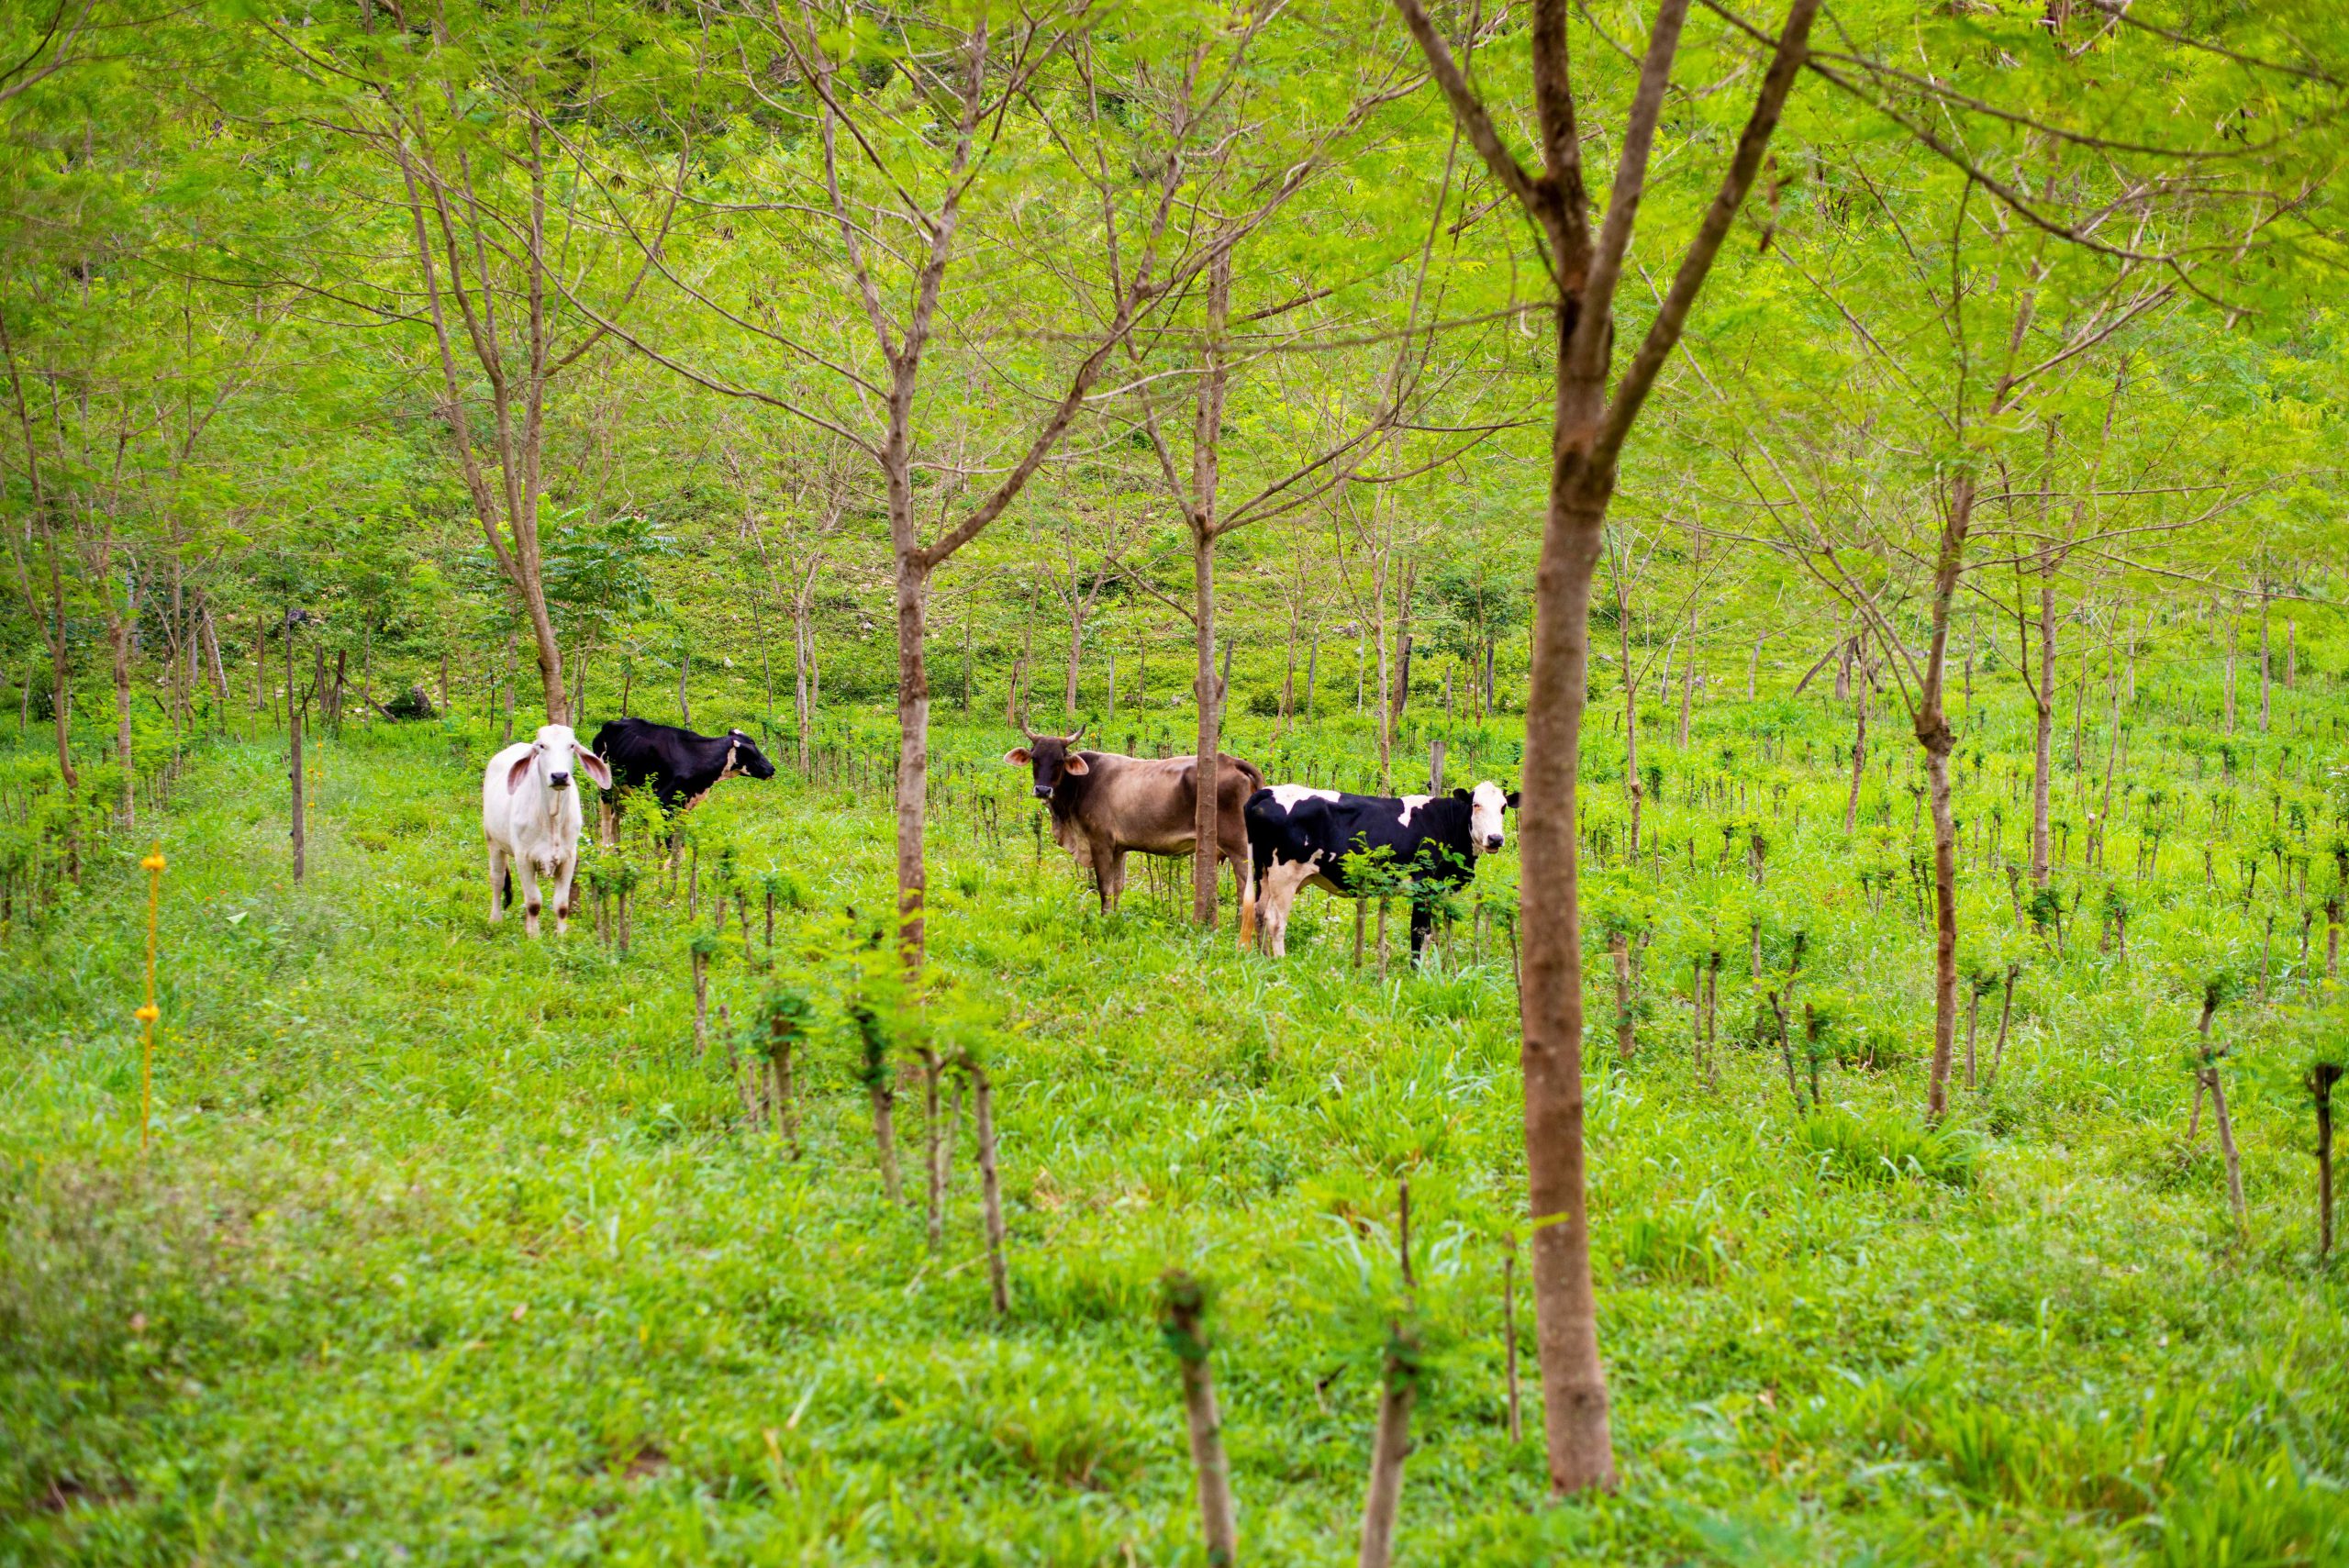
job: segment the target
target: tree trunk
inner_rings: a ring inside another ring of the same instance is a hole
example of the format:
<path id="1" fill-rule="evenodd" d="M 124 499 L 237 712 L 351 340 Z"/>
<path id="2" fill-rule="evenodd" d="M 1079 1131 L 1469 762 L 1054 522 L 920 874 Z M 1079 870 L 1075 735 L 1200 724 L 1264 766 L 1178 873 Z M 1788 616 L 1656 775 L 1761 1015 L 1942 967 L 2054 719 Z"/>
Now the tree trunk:
<path id="1" fill-rule="evenodd" d="M 1937 1121 L 1946 1114 L 1956 1026 L 1957 982 L 1956 824 L 1953 809 L 1950 762 L 1955 738 L 1945 714 L 1948 638 L 1976 493 L 1974 475 L 1962 471 L 1955 480 L 1936 559 L 1929 647 L 1914 715 L 1914 732 L 1925 753 L 1933 833 L 1935 892 L 1934 1032 L 1927 1108 L 1928 1119 Z M 1972 1034 L 1969 1021 L 1968 1086 L 1974 1080 Z"/>
<path id="2" fill-rule="evenodd" d="M 2055 666 L 2055 601 L 2052 562 L 2040 592 L 2039 639 L 2039 671 L 2035 693 L 2035 742 L 2033 780 L 2031 875 L 2034 886 L 2045 887 L 2049 875 L 2049 817 L 2052 784 L 2052 747 Z"/>
<path id="3" fill-rule="evenodd" d="M 306 867 L 306 817 L 304 762 L 303 706 L 294 695 L 289 680 L 288 703 L 289 775 L 291 787 L 291 822 L 290 828 L 292 879 L 297 886 L 303 880 Z M 290 632 L 285 663 L 290 671 L 292 657 Z"/>
<path id="4" fill-rule="evenodd" d="M 2265 734 L 2269 730 L 2271 712 L 2270 597 L 2264 578 L 2261 586 L 2259 664 L 2260 679 L 2260 733 Z"/>
<path id="5" fill-rule="evenodd" d="M 1196 844 L 1193 870 L 1193 919 L 1212 929 L 1217 919 L 1218 814 L 1219 785 L 1219 725 L 1213 644 L 1214 607 L 1213 539 L 1195 526 L 1193 532 L 1197 668 L 1194 675 L 1197 715 L 1195 828 Z"/>
<path id="6" fill-rule="evenodd" d="M 110 617 L 109 635 L 117 722 L 116 750 L 122 774 L 120 819 L 125 830 L 136 827 L 136 782 L 131 707 L 130 622 L 122 617 Z"/>
<path id="7" fill-rule="evenodd" d="M 1002 1209 L 993 1115 L 992 1083 L 985 1069 L 973 1062 L 966 1069 L 972 1084 L 976 1158 L 981 1181 L 983 1216 L 986 1240 L 992 1307 L 998 1318 L 1009 1314 L 1005 1220 Z"/>
<path id="8" fill-rule="evenodd" d="M 1596 389 L 1569 384 L 1562 340 L 1553 468 L 1539 568 L 1522 789 L 1520 896 L 1522 1073 L 1537 1338 L 1551 1484 L 1562 1495 L 1614 1485 L 1606 1374 L 1599 1356 L 1587 1211 L 1581 1049 L 1584 1021 L 1575 785 L 1586 693 L 1588 610 L 1610 476 L 1587 475 L 1574 442 L 1596 420 Z"/>
<path id="9" fill-rule="evenodd" d="M 1616 1031 L 1619 1061 L 1627 1064 L 1632 1061 L 1635 1053 L 1635 1033 L 1629 935 L 1626 931 L 1617 930 L 1609 932 L 1609 949 L 1612 961 L 1617 1007 Z"/>
<path id="10" fill-rule="evenodd" d="M 1850 780 L 1843 827 L 1846 836 L 1854 832 L 1866 757 L 1866 725 L 1868 684 L 1864 668 L 1855 687 L 1854 726 Z"/>
<path id="11" fill-rule="evenodd" d="M 72 675 L 61 571 L 53 531 L 47 539 L 50 584 L 50 664 L 52 683 L 52 718 L 53 735 L 61 782 L 69 793 L 78 787 L 79 776 L 71 753 Z"/>
<path id="12" fill-rule="evenodd" d="M 810 671 L 811 662 L 807 606 L 803 595 L 793 603 L 792 609 L 795 646 L 795 711 L 799 770 L 804 777 L 810 767 L 810 725 L 811 721 Z"/>
<path id="13" fill-rule="evenodd" d="M 1177 1358 L 1206 1555 L 1210 1568 L 1230 1568 L 1236 1560 L 1237 1535 L 1229 1465 L 1220 1437 L 1220 1421 L 1209 1362 L 1209 1343 L 1205 1329 L 1206 1291 L 1186 1274 L 1170 1273 L 1162 1282 L 1162 1323 L 1165 1337 Z"/>
<path id="14" fill-rule="evenodd" d="M 928 763 L 928 725 L 930 703 L 924 641 L 930 570 L 914 550 L 899 550 L 896 600 L 898 643 L 898 719 L 900 735 L 896 784 L 896 833 L 900 956 L 908 970 L 918 970 L 926 958 L 926 877 L 925 847 Z M 911 539 L 910 488 L 906 493 L 907 540 Z M 896 487 L 893 480 L 892 501 L 896 500 Z"/>
<path id="15" fill-rule="evenodd" d="M 1194 556 L 1197 737 L 1193 920 L 1212 929 L 1217 917 L 1219 756 L 1221 695 L 1214 666 L 1215 635 L 1214 564 L 1219 478 L 1220 428 L 1227 373 L 1221 341 L 1229 313 L 1231 282 L 1230 251 L 1227 247 L 1210 265 L 1208 281 L 1205 363 L 1197 402 L 1189 519 Z"/>
<path id="16" fill-rule="evenodd" d="M 1630 629 L 1631 615 L 1627 591 L 1619 585 L 1617 600 L 1619 646 L 1625 706 L 1625 789 L 1628 817 L 1628 856 L 1635 861 L 1640 851 L 1644 786 L 1640 775 L 1638 751 L 1637 676 L 1631 651 Z"/>

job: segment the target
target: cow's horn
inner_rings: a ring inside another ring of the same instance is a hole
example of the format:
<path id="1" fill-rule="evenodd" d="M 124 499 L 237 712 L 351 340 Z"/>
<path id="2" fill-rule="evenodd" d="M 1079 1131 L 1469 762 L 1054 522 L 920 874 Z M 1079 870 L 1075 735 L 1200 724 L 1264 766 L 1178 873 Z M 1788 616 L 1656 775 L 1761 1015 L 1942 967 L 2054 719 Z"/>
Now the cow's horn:
<path id="1" fill-rule="evenodd" d="M 1077 741 L 1081 739 L 1085 731 L 1085 726 L 1080 725 L 1067 739 L 1067 744 L 1071 750 L 1075 749 Z"/>

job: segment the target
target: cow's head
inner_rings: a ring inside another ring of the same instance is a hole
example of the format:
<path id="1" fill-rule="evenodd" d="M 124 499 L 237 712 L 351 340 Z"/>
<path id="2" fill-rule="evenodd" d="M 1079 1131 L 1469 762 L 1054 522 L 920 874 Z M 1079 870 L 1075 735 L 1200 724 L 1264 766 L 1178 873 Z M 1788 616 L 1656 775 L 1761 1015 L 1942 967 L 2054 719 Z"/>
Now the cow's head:
<path id="1" fill-rule="evenodd" d="M 776 770 L 771 761 L 765 758 L 751 737 L 737 728 L 728 732 L 729 751 L 721 777 L 746 776 L 763 780 L 774 777 Z"/>
<path id="2" fill-rule="evenodd" d="M 1473 851 L 1478 854 L 1500 851 L 1505 841 L 1503 812 L 1519 806 L 1520 796 L 1517 792 L 1503 792 L 1497 784 L 1486 781 L 1478 783 L 1473 789 L 1457 789 L 1453 792 L 1455 798 L 1467 802 L 1470 807 L 1470 833 Z"/>
<path id="3" fill-rule="evenodd" d="M 1091 768 L 1076 747 L 1084 732 L 1082 727 L 1065 738 L 1029 733 L 1027 744 L 1006 752 L 1006 762 L 1032 770 L 1033 793 L 1039 800 L 1051 800 L 1064 776 L 1087 774 Z"/>
<path id="4" fill-rule="evenodd" d="M 539 728 L 529 751 L 510 765 L 507 783 L 509 794 L 520 792 L 526 782 L 535 778 L 543 790 L 558 793 L 571 789 L 574 764 L 601 788 L 609 789 L 613 780 L 605 761 L 582 744 L 567 726 L 551 724 Z"/>

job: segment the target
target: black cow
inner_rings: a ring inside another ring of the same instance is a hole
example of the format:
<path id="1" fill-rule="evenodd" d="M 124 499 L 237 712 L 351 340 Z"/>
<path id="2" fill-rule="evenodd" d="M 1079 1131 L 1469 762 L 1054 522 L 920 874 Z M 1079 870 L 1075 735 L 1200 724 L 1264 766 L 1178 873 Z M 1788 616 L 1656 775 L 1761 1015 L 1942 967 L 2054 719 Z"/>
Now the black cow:
<path id="1" fill-rule="evenodd" d="M 1421 795 L 1390 797 L 1353 795 L 1292 784 L 1259 790 L 1249 798 L 1244 815 L 1251 856 L 1251 898 L 1263 945 L 1273 956 L 1285 956 L 1286 921 L 1297 890 L 1309 883 L 1350 898 L 1366 895 L 1361 873 L 1368 863 L 1381 863 L 1413 882 L 1462 886 L 1475 878 L 1476 856 L 1500 850 L 1504 841 L 1503 811 L 1518 805 L 1518 795 L 1487 781 L 1442 797 Z M 1424 901 L 1413 900 L 1411 940 L 1415 959 L 1423 946 L 1432 920 Z M 1385 851 L 1375 862 L 1355 860 Z M 1243 909 L 1243 929 L 1251 923 Z"/>
<path id="2" fill-rule="evenodd" d="M 772 778 L 776 771 L 747 734 L 735 728 L 719 737 L 703 737 L 686 729 L 639 718 L 609 720 L 596 733 L 594 751 L 608 763 L 615 784 L 604 796 L 602 838 L 607 846 L 614 840 L 619 819 L 618 792 L 631 788 L 650 789 L 665 813 L 674 814 L 695 806 L 723 779 L 745 774 L 757 779 Z"/>

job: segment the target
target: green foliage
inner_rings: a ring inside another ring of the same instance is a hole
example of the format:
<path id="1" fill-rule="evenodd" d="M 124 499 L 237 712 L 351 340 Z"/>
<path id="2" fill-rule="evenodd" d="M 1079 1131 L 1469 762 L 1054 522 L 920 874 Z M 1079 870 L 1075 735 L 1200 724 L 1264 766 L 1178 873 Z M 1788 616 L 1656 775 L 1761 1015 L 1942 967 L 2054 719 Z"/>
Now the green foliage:
<path id="1" fill-rule="evenodd" d="M 1792 1130 L 1797 1145 L 1817 1157 L 1821 1170 L 1851 1181 L 1886 1184 L 1915 1179 L 1962 1188 L 1973 1184 L 1979 1153 L 1973 1134 L 1954 1127 L 1928 1128 L 1894 1116 L 1859 1114 L 1838 1108 L 1803 1118 Z"/>

